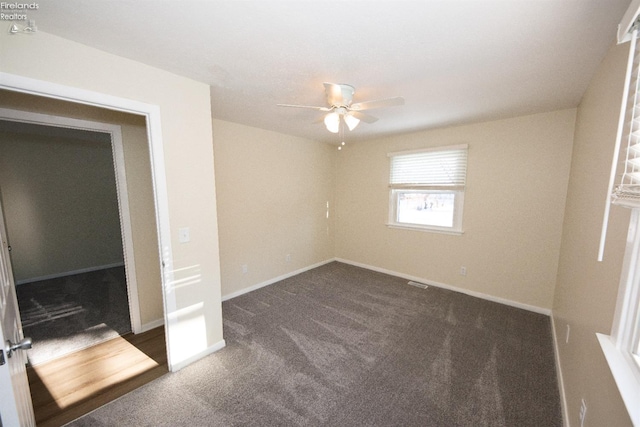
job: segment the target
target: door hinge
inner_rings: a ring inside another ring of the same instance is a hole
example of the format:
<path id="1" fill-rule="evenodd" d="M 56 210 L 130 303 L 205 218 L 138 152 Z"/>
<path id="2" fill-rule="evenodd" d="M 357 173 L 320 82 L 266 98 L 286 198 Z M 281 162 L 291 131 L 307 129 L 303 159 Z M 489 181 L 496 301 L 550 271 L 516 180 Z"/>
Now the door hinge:
<path id="1" fill-rule="evenodd" d="M 5 361 L 4 350 L 0 350 L 0 366 L 4 365 L 6 363 Z M 1 427 L 1 423 L 0 425 Z"/>

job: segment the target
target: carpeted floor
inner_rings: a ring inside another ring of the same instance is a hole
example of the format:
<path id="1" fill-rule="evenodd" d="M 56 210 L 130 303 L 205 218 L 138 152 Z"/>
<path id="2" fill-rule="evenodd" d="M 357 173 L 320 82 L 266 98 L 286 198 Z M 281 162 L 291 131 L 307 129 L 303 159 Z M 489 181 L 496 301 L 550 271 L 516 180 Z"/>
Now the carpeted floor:
<path id="1" fill-rule="evenodd" d="M 37 365 L 116 337 L 131 331 L 124 266 L 31 283 L 20 284 L 16 287 L 24 335 L 33 338 L 33 348 L 27 352 L 30 365 Z"/>
<path id="2" fill-rule="evenodd" d="M 176 373 L 169 374 L 74 422 L 74 426 L 136 425 L 141 426 L 505 426 L 561 426 L 560 398 L 556 378 L 549 317 L 432 287 L 425 290 L 407 285 L 406 280 L 334 262 L 223 303 L 224 331 L 227 347 Z"/>

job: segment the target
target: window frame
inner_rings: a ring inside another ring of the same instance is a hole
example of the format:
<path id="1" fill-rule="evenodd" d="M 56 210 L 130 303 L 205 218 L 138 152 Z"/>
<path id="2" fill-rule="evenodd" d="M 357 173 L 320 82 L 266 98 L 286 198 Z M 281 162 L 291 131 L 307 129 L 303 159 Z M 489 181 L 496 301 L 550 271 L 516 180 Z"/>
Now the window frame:
<path id="1" fill-rule="evenodd" d="M 636 207 L 632 209 L 631 217 L 617 300 L 615 315 L 611 335 L 596 334 L 617 386 L 634 425 L 640 425 L 640 373 L 640 355 L 638 355 L 638 342 L 640 338 L 640 209 Z"/>
<path id="2" fill-rule="evenodd" d="M 625 82 L 610 178 L 608 195 L 602 227 L 598 261 L 602 261 L 610 207 L 611 204 L 629 208 L 631 212 L 625 251 L 621 272 L 614 318 L 610 335 L 595 333 L 599 342 L 618 389 L 634 426 L 640 424 L 640 346 L 640 196 L 634 179 L 636 160 L 635 152 L 638 142 L 638 129 L 633 125 L 640 114 L 639 106 L 640 82 L 633 70 L 637 67 L 640 56 L 638 41 L 638 19 L 640 0 L 635 0 L 625 15 L 625 19 L 632 17 L 630 34 L 627 34 L 630 44 Z M 614 185 L 620 154 L 624 154 L 624 159 L 620 183 L 614 192 Z M 627 145 L 624 153 L 620 150 L 624 137 Z M 628 172 L 630 180 L 626 180 Z M 629 98 L 633 101 L 631 107 Z"/>
<path id="3" fill-rule="evenodd" d="M 387 225 L 392 228 L 400 228 L 460 235 L 458 234 L 463 234 L 462 225 L 462 214 L 464 203 L 464 190 L 428 189 L 417 187 L 409 187 L 405 188 L 390 188 L 389 203 L 389 220 Z M 454 194 L 454 210 L 453 214 L 452 227 L 439 226 L 435 225 L 429 225 L 398 221 L 398 194 L 402 192 L 410 192 L 434 194 Z"/>
<path id="4" fill-rule="evenodd" d="M 390 169 L 389 188 L 389 200 L 388 221 L 386 224 L 389 228 L 393 228 L 458 235 L 463 234 L 463 218 L 464 202 L 466 187 L 466 171 L 468 163 L 468 144 L 459 144 L 457 145 L 433 147 L 415 150 L 388 153 Z M 397 156 L 404 156 L 413 154 L 417 155 L 430 152 L 434 153 L 452 151 L 465 150 L 464 165 L 464 180 L 461 185 L 425 183 L 412 183 L 392 184 L 391 173 L 393 158 Z M 432 225 L 418 224 L 407 222 L 400 222 L 398 219 L 398 205 L 399 199 L 398 195 L 404 192 L 408 192 L 438 194 L 454 194 L 454 207 L 452 225 L 451 227 Z"/>

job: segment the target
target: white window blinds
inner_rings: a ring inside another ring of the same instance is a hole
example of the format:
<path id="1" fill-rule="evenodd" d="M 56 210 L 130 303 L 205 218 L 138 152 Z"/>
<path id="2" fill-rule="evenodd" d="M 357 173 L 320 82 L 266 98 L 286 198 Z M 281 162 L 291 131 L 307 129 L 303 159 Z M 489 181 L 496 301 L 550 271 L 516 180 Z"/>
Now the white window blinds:
<path id="1" fill-rule="evenodd" d="M 623 138 L 621 142 L 621 148 L 625 148 L 623 155 L 623 162 L 617 169 L 622 172 L 617 185 L 612 195 L 613 203 L 635 207 L 640 207 L 640 98 L 639 93 L 640 43 L 637 43 L 637 32 L 634 32 L 630 42 L 630 55 L 634 55 L 629 77 L 629 87 L 627 95 L 627 102 L 625 108 Z"/>
<path id="2" fill-rule="evenodd" d="M 466 181 L 467 145 L 460 145 L 451 147 L 442 147 L 435 149 L 396 153 L 390 153 L 391 162 L 390 183 L 390 188 L 398 188 L 453 189 L 463 189 Z"/>
<path id="3" fill-rule="evenodd" d="M 629 40 L 629 52 L 620 112 L 610 176 L 603 218 L 597 261 L 603 261 L 611 204 L 625 205 L 629 207 L 640 207 L 640 196 L 638 176 L 639 169 L 638 158 L 638 128 L 640 111 L 638 107 L 638 79 L 640 54 L 638 54 L 638 45 L 637 41 L 638 31 L 634 28 L 629 37 L 619 41 L 619 43 Z M 624 147 L 623 160 L 620 165 L 621 151 Z"/>

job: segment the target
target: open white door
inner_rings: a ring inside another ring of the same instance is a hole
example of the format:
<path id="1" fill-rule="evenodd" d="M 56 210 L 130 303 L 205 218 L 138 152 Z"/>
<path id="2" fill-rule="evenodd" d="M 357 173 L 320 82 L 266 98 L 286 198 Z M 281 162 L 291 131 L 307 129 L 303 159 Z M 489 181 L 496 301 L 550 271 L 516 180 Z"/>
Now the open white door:
<path id="1" fill-rule="evenodd" d="M 18 348 L 22 342 L 24 347 L 31 347 L 23 339 L 23 334 L 9 256 L 9 250 L 2 206 L 0 201 L 0 355 L 0 426 L 4 427 L 23 426 L 35 426 L 35 420 L 25 365 L 27 361 L 26 352 L 19 348 L 11 349 L 16 343 Z"/>

